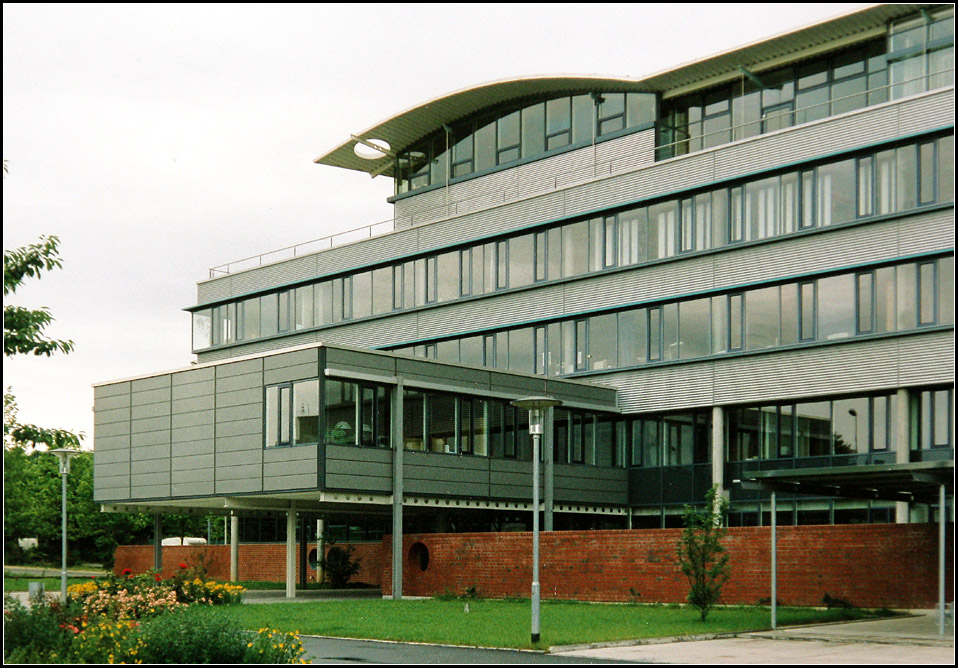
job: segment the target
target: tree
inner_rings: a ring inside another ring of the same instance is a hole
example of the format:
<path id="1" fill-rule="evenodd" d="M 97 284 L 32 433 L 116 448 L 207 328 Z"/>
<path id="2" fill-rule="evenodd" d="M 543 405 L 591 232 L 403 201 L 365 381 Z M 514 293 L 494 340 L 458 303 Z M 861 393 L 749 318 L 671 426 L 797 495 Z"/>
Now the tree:
<path id="1" fill-rule="evenodd" d="M 677 547 L 678 559 L 682 573 L 688 578 L 690 589 L 688 596 L 689 604 L 699 610 L 703 622 L 720 597 L 722 587 L 730 575 L 729 556 L 721 542 L 726 533 L 725 525 L 728 509 L 728 500 L 718 495 L 718 486 L 713 486 L 705 495 L 705 507 L 700 510 L 686 505 L 683 518 L 684 530 Z"/>

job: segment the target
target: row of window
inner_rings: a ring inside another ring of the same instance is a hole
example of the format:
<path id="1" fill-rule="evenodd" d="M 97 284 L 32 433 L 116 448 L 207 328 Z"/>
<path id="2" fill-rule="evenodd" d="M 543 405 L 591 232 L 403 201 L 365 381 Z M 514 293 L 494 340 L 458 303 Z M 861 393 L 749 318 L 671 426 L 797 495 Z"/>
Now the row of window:
<path id="1" fill-rule="evenodd" d="M 950 256 L 781 284 L 567 320 L 393 349 L 398 352 L 451 362 L 548 375 L 559 375 L 702 357 L 740 351 L 761 350 L 807 342 L 840 340 L 860 335 L 900 331 L 941 324 L 953 324 L 954 257 Z"/>
<path id="2" fill-rule="evenodd" d="M 742 242 L 754 241 L 888 213 L 908 211 L 931 203 L 953 201 L 953 139 L 952 135 L 801 169 L 564 224 L 547 229 L 463 248 L 196 311 L 193 315 L 193 349 L 245 341 L 504 290 L 621 267 L 625 267 Z"/>
<path id="3" fill-rule="evenodd" d="M 783 458 L 865 454 L 871 452 L 891 452 L 899 448 L 896 421 L 898 398 L 895 393 L 874 396 L 734 408 L 728 413 L 728 444 L 727 461 L 773 460 Z M 953 447 L 954 394 L 952 389 L 913 391 L 909 396 L 910 449 L 917 451 Z"/>
<path id="4" fill-rule="evenodd" d="M 656 95 L 643 93 L 602 93 L 560 97 L 525 105 L 486 112 L 437 133 L 413 148 L 398 154 L 396 166 L 396 194 L 416 190 L 520 160 L 533 158 L 564 147 L 590 144 L 595 138 L 654 123 L 656 110 Z"/>
<path id="5" fill-rule="evenodd" d="M 729 408 L 726 423 L 726 462 L 868 454 L 898 450 L 897 393 L 882 394 Z M 708 408 L 656 416 L 629 417 L 560 408 L 553 412 L 553 453 L 555 462 L 607 467 L 643 467 L 682 466 L 710 463 L 711 412 Z M 388 448 L 390 443 L 391 391 L 388 387 L 326 379 L 321 403 L 319 378 L 269 386 L 265 389 L 266 417 L 266 447 L 317 443 Z M 529 460 L 532 455 L 527 412 L 498 399 L 405 389 L 403 394 L 402 447 L 411 451 Z M 954 393 L 951 388 L 917 390 L 910 393 L 908 448 L 916 451 L 953 448 Z"/>

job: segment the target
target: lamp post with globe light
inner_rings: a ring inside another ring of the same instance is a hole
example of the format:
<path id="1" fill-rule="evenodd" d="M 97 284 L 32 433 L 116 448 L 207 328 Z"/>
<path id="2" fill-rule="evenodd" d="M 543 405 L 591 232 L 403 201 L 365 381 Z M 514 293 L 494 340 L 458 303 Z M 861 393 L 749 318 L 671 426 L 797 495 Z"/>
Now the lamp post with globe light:
<path id="1" fill-rule="evenodd" d="M 562 402 L 551 397 L 541 396 L 531 396 L 511 401 L 512 406 L 529 411 L 529 431 L 533 441 L 532 465 L 533 482 L 532 486 L 533 494 L 533 569 L 531 591 L 532 608 L 531 629 L 531 640 L 534 644 L 539 642 L 540 636 L 540 604 L 539 557 L 539 477 L 540 439 L 543 432 L 543 426 L 545 413 L 548 409 L 562 405 Z"/>

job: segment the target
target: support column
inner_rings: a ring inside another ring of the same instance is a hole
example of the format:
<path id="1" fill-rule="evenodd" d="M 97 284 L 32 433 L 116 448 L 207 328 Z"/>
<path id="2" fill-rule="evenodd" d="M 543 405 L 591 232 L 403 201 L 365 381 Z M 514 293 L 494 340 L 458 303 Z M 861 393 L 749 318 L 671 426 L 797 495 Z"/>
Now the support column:
<path id="1" fill-rule="evenodd" d="M 945 618 L 946 614 L 945 605 L 945 599 L 946 589 L 945 585 L 947 522 L 948 508 L 946 504 L 946 488 L 944 484 L 939 484 L 939 503 L 938 512 L 939 516 L 938 557 L 938 595 L 939 637 L 945 637 Z"/>
<path id="2" fill-rule="evenodd" d="M 771 627 L 773 631 L 777 629 L 777 520 L 776 493 L 773 489 L 771 492 Z"/>
<path id="3" fill-rule="evenodd" d="M 160 514 L 154 514 L 154 535 L 153 568 L 156 572 L 160 572 L 162 569 L 162 540 L 163 536 L 162 529 L 162 518 Z"/>
<path id="4" fill-rule="evenodd" d="M 325 534 L 325 519 L 324 517 L 317 520 L 316 534 L 317 536 L 317 581 L 321 583 L 325 581 L 325 573 L 323 568 L 323 564 L 325 557 L 325 549 L 326 545 Z"/>
<path id="5" fill-rule="evenodd" d="M 295 502 L 290 502 L 290 506 L 287 512 L 286 561 L 286 598 L 290 599 L 294 599 L 296 594 L 295 586 L 296 556 L 295 546 L 296 530 L 296 519 Z"/>
<path id="6" fill-rule="evenodd" d="M 306 530 L 307 526 L 305 517 L 300 517 L 300 524 L 299 559 L 300 585 L 301 590 L 306 590 L 308 581 L 307 575 L 308 559 L 308 547 L 306 539 L 307 532 Z"/>
<path id="7" fill-rule="evenodd" d="M 910 459 L 910 394 L 907 389 L 903 388 L 897 391 L 897 402 L 894 428 L 896 463 L 908 463 Z M 910 523 L 910 503 L 900 501 L 895 503 L 895 523 Z"/>
<path id="8" fill-rule="evenodd" d="M 392 600 L 402 600 L 403 571 L 403 456 L 404 452 L 403 433 L 403 380 L 399 378 L 394 390 L 392 413 L 393 483 L 392 525 Z"/>
<path id="9" fill-rule="evenodd" d="M 553 423 L 554 409 L 550 407 L 545 411 L 544 432 L 542 441 L 544 450 L 544 513 L 543 530 L 547 532 L 553 531 L 554 493 L 554 466 Z"/>
<path id="10" fill-rule="evenodd" d="M 712 484 L 718 487 L 716 498 L 717 500 L 724 491 L 725 436 L 724 409 L 720 406 L 713 406 L 712 411 L 711 450 Z"/>
<path id="11" fill-rule="evenodd" d="M 230 518 L 230 582 L 236 582 L 239 578 L 238 570 L 239 552 L 239 517 L 234 514 Z"/>

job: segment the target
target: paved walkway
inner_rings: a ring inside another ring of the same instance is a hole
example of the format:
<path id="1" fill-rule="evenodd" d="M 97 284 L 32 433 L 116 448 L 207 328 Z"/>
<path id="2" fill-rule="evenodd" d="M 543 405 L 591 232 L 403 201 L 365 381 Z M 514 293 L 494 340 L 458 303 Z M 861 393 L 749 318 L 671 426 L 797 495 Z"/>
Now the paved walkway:
<path id="1" fill-rule="evenodd" d="M 765 664 L 774 663 L 807 664 L 837 663 L 844 664 L 954 664 L 955 656 L 953 619 L 946 627 L 946 637 L 939 637 L 937 614 L 933 611 L 913 611 L 916 615 L 911 617 L 790 628 L 777 631 L 742 634 L 736 638 L 659 643 L 652 642 L 639 645 L 583 648 L 555 648 L 553 652 L 564 656 L 588 658 L 598 661 L 615 660 L 648 663 L 697 664 Z"/>

